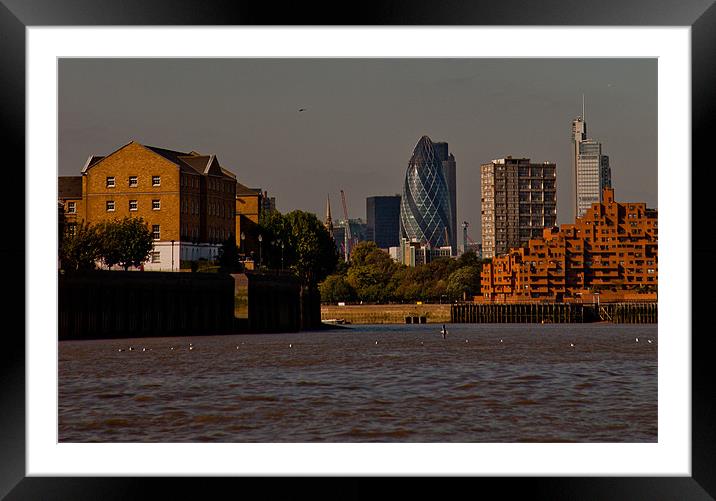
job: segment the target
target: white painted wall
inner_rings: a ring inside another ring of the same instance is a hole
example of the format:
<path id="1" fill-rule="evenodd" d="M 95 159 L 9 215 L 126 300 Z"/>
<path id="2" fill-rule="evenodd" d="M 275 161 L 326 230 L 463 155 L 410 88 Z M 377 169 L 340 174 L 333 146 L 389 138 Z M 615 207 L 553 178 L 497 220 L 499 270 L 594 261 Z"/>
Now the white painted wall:
<path id="1" fill-rule="evenodd" d="M 209 260 L 213 260 L 217 259 L 221 245 L 204 243 L 198 244 L 187 242 L 174 242 L 172 251 L 172 242 L 158 241 L 154 243 L 153 252 L 159 252 L 159 262 L 153 263 L 151 258 L 145 262 L 143 268 L 147 271 L 180 271 L 180 260 L 196 261 L 202 258 Z M 96 266 L 101 269 L 106 269 L 99 261 Z M 118 270 L 122 270 L 122 266 L 115 266 L 111 269 Z M 130 270 L 141 270 L 137 267 L 131 267 Z"/>

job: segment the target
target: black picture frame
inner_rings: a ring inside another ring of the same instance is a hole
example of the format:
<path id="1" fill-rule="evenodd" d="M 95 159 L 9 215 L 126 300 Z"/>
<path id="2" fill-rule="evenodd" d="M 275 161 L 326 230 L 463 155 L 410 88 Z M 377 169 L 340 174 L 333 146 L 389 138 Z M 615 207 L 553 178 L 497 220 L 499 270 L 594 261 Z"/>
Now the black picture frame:
<path id="1" fill-rule="evenodd" d="M 0 112 L 6 133 L 2 136 L 5 186 L 22 199 L 13 206 L 24 208 L 25 178 L 25 28 L 30 26 L 147 25 L 455 25 L 690 26 L 692 47 L 692 165 L 700 167 L 692 170 L 692 256 L 684 256 L 684 273 L 692 274 L 691 266 L 708 262 L 716 256 L 716 246 L 708 236 L 708 194 L 698 192 L 713 186 L 715 171 L 709 159 L 716 113 L 716 7 L 713 0 L 612 0 L 587 4 L 558 0 L 529 3 L 517 0 L 483 3 L 454 0 L 433 3 L 422 0 L 398 2 L 385 0 L 367 5 L 346 4 L 345 9 L 301 2 L 279 9 L 270 2 L 179 0 L 137 0 L 111 1 L 85 0 L 0 0 Z M 247 492 L 259 487 L 272 498 L 308 496 L 336 499 L 372 497 L 377 493 L 371 478 L 350 478 L 343 482 L 322 482 L 320 489 L 300 479 L 281 485 L 270 479 L 218 479 L 214 482 L 191 482 L 187 479 L 165 479 L 38 477 L 26 477 L 25 420 L 25 358 L 24 319 L 25 303 L 26 231 L 24 212 L 20 208 L 6 218 L 7 238 L 0 239 L 0 251 L 10 293 L 3 302 L 4 320 L 17 319 L 20 325 L 5 324 L 0 360 L 0 495 L 9 499 L 121 499 L 142 497 L 158 487 L 163 498 L 182 497 L 201 492 L 203 498 L 211 497 L 208 490 L 238 480 Z M 475 494 L 487 487 L 495 486 L 502 497 L 521 492 L 537 498 L 562 499 L 714 499 L 716 495 L 716 418 L 713 395 L 714 366 L 708 344 L 709 327 L 696 328 L 715 299 L 712 266 L 700 266 L 698 279 L 691 282 L 692 312 L 682 312 L 692 318 L 692 477 L 472 478 L 455 483 L 455 489 L 469 488 Z M 424 492 L 424 483 L 420 479 L 401 487 L 401 499 Z"/>

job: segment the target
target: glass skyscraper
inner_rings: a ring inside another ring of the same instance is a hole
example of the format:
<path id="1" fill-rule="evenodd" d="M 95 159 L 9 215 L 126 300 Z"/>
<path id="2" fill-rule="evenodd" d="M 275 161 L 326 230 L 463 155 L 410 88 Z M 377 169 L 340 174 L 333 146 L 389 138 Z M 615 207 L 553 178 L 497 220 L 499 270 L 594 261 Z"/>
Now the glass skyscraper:
<path id="1" fill-rule="evenodd" d="M 368 238 L 373 240 L 379 248 L 387 249 L 391 247 L 397 247 L 400 243 L 400 207 L 401 195 L 395 195 L 393 196 L 375 196 L 366 198 L 366 207 L 368 234 Z"/>
<path id="2" fill-rule="evenodd" d="M 450 243 L 453 255 L 457 255 L 457 200 L 456 193 L 457 189 L 456 182 L 456 161 L 454 156 L 449 150 L 447 142 L 435 142 L 434 145 L 435 150 L 441 160 L 445 177 L 447 183 L 450 200 L 451 212 L 449 233 L 450 237 Z"/>
<path id="3" fill-rule="evenodd" d="M 450 223 L 451 217 L 450 194 L 441 159 L 429 137 L 423 136 L 416 145 L 408 166 L 406 173 L 401 204 L 400 223 L 402 236 L 412 242 L 427 244 L 434 248 L 450 246 Z"/>

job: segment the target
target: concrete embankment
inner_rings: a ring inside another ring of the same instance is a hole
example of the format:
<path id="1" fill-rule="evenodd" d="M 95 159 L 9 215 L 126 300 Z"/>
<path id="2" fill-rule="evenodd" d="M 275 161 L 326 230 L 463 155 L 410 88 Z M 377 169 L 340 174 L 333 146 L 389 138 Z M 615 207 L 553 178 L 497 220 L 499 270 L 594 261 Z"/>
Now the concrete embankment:
<path id="1" fill-rule="evenodd" d="M 321 305 L 321 320 L 344 320 L 352 324 L 394 324 L 417 323 L 446 323 L 450 321 L 450 304 L 389 304 L 387 305 L 349 305 L 345 306 L 327 305 Z"/>
<path id="2" fill-rule="evenodd" d="M 611 303 L 598 305 L 590 304 L 541 303 L 523 304 L 475 304 L 471 303 L 453 304 L 429 304 L 349 305 L 345 306 L 321 305 L 321 321 L 344 321 L 351 324 L 394 324 L 417 323 L 578 323 L 601 322 L 624 323 L 656 323 L 658 316 L 658 306 L 656 302 L 651 303 Z"/>

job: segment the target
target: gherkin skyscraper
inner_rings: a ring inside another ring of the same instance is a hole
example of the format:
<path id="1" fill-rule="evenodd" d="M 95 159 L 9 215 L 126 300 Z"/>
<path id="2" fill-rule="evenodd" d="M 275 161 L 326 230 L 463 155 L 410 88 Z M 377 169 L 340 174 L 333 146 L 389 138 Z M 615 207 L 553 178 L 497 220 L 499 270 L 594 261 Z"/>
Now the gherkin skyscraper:
<path id="1" fill-rule="evenodd" d="M 409 240 L 428 244 L 433 248 L 451 245 L 450 238 L 450 220 L 451 214 L 449 190 L 443 169 L 442 162 L 429 137 L 423 136 L 417 143 L 407 169 L 401 203 L 401 235 Z"/>

